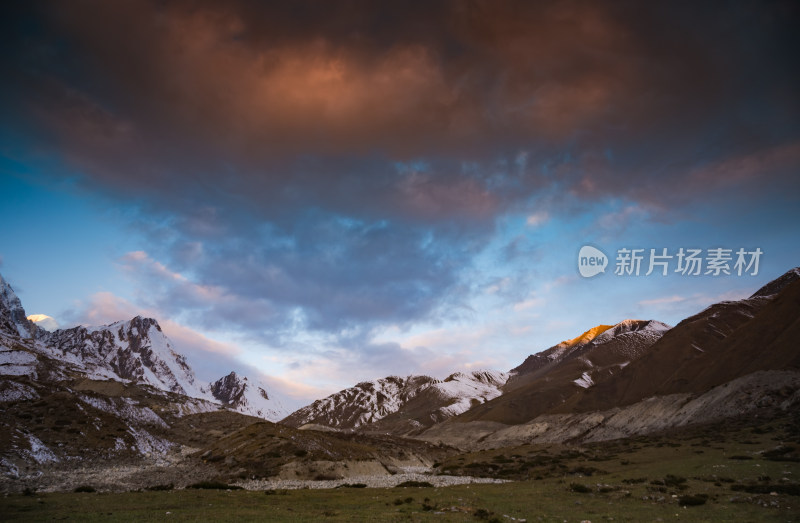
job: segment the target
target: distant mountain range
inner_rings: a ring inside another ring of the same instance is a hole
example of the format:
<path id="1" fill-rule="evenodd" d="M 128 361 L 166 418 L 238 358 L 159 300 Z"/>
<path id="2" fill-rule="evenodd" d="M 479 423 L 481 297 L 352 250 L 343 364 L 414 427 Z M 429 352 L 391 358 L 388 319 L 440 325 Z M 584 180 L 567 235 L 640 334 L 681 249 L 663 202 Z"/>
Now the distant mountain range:
<path id="1" fill-rule="evenodd" d="M 467 446 L 516 444 L 536 440 L 608 439 L 655 430 L 674 425 L 703 422 L 750 411 L 762 405 L 785 405 L 781 397 L 800 383 L 800 289 L 800 269 L 795 268 L 771 282 L 746 299 L 718 303 L 672 327 L 654 320 L 625 320 L 615 325 L 599 325 L 574 338 L 527 357 L 522 364 L 506 372 L 480 371 L 467 374 L 456 373 L 442 381 L 427 376 L 389 377 L 355 385 L 296 411 L 281 422 L 298 427 L 390 433 Z M 659 408 L 651 408 L 655 398 L 662 402 Z M 627 426 L 617 426 L 627 419 Z"/>
<path id="2" fill-rule="evenodd" d="M 488 371 L 477 371 L 469 373 L 455 373 L 440 381 L 428 376 L 389 377 L 361 383 L 317 401 L 296 411 L 281 422 L 295 427 L 312 426 L 323 426 L 336 429 L 355 429 L 391 432 L 397 434 L 415 433 L 453 416 L 463 413 L 475 406 L 499 396 L 508 377 L 507 373 Z"/>
<path id="3" fill-rule="evenodd" d="M 27 319 L 22 304 L 9 284 L 0 275 L 0 375 L 28 375 L 36 379 L 40 361 L 45 358 L 60 362 L 62 366 L 45 366 L 53 374 L 41 377 L 53 380 L 80 375 L 95 380 L 112 380 L 140 385 L 148 385 L 160 390 L 208 401 L 242 413 L 271 420 L 278 420 L 287 414 L 280 401 L 274 394 L 268 394 L 265 384 L 231 373 L 211 383 L 199 383 L 185 356 L 177 352 L 155 319 L 138 317 L 99 327 L 78 327 L 52 332 L 46 331 Z"/>
<path id="4" fill-rule="evenodd" d="M 671 327 L 657 321 L 630 320 L 595 327 L 574 338 L 533 354 L 508 372 L 489 371 L 457 372 L 442 380 L 427 376 L 392 376 L 357 384 L 286 415 L 279 398 L 260 382 L 232 372 L 208 384 L 198 381 L 188 361 L 172 345 L 155 319 L 139 317 L 99 327 L 77 327 L 48 333 L 30 321 L 13 289 L 0 277 L 0 488 L 19 492 L 25 485 L 59 490 L 68 489 L 82 477 L 101 478 L 108 488 L 142 488 L 165 474 L 172 478 L 245 477 L 309 478 L 366 474 L 391 474 L 399 467 L 428 467 L 457 449 L 488 449 L 532 443 L 579 443 L 615 439 L 753 414 L 796 412 L 800 401 L 800 270 L 795 268 L 760 289 L 747 299 L 717 303 Z M 283 419 L 279 424 L 250 418 Z M 133 465 L 122 473 L 119 464 Z"/>
<path id="5" fill-rule="evenodd" d="M 800 268 L 795 268 L 760 289 L 747 299 L 717 303 L 671 328 L 657 322 L 623 322 L 612 328 L 600 326 L 579 337 L 530 357 L 512 372 L 512 377 L 499 397 L 433 427 L 419 436 L 425 439 L 469 446 L 501 446 L 532 442 L 588 441 L 618 438 L 678 426 L 716 421 L 766 408 L 790 409 L 800 403 L 800 298 Z"/>

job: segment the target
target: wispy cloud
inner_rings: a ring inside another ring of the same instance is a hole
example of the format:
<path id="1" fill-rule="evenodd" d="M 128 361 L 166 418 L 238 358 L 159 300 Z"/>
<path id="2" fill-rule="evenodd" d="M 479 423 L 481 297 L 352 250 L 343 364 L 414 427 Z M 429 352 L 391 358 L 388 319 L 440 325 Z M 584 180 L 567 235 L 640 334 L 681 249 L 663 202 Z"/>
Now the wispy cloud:
<path id="1" fill-rule="evenodd" d="M 670 296 L 639 301 L 637 305 L 645 307 L 649 306 L 666 304 L 679 303 L 685 301 L 687 298 L 683 296 L 675 295 Z"/>
<path id="2" fill-rule="evenodd" d="M 550 216 L 547 211 L 538 211 L 529 215 L 526 219 L 526 224 L 531 227 L 537 227 L 544 224 L 549 220 Z"/>

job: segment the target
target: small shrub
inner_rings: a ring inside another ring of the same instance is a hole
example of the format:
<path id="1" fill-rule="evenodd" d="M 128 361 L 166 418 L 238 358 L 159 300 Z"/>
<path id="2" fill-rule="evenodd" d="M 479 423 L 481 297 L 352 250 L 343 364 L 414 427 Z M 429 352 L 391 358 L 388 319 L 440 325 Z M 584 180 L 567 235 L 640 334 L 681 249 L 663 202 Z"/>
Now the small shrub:
<path id="1" fill-rule="evenodd" d="M 33 496 L 36 492 L 36 488 L 26 487 L 25 488 L 22 493 L 23 493 L 24 496 Z"/>
<path id="2" fill-rule="evenodd" d="M 187 488 L 196 489 L 205 489 L 228 490 L 238 490 L 243 488 L 235 485 L 230 485 L 223 482 L 213 481 L 203 481 L 186 486 Z"/>
<path id="3" fill-rule="evenodd" d="M 588 476 L 592 476 L 594 474 L 603 474 L 606 472 L 595 467 L 585 466 L 574 467 L 569 470 L 569 474 Z"/>
<path id="4" fill-rule="evenodd" d="M 338 486 L 336 487 L 339 488 L 366 488 L 367 486 L 366 484 L 362 483 L 346 483 Z"/>
<path id="5" fill-rule="evenodd" d="M 294 452 L 294 454 L 295 456 L 300 457 L 305 457 L 308 453 L 308 451 L 304 449 L 299 449 Z"/>
<path id="6" fill-rule="evenodd" d="M 678 502 L 682 506 L 697 506 L 705 504 L 707 500 L 707 496 L 702 494 L 698 495 L 683 495 L 679 497 Z"/>
<path id="7" fill-rule="evenodd" d="M 432 483 L 425 481 L 416 481 L 412 480 L 410 481 L 406 481 L 398 484 L 396 487 L 433 487 Z"/>
<path id="8" fill-rule="evenodd" d="M 332 481 L 340 479 L 340 477 L 336 475 L 328 474 L 319 474 L 314 477 L 314 480 L 319 481 Z"/>
<path id="9" fill-rule="evenodd" d="M 733 455 L 728 457 L 730 458 L 728 459 L 735 460 L 752 460 L 753 458 L 752 456 L 746 455 Z"/>
<path id="10" fill-rule="evenodd" d="M 474 517 L 478 519 L 488 520 L 492 513 L 485 509 L 480 508 L 475 510 L 473 514 Z"/>
<path id="11" fill-rule="evenodd" d="M 156 485 L 154 486 L 146 487 L 146 490 L 151 491 L 166 491 L 173 490 L 174 488 L 174 484 L 170 483 L 171 484 L 161 485 Z"/>
<path id="12" fill-rule="evenodd" d="M 284 489 L 279 489 L 277 490 L 273 489 L 269 489 L 264 491 L 265 495 L 288 495 L 288 490 Z"/>
<path id="13" fill-rule="evenodd" d="M 636 484 L 643 483 L 647 481 L 647 477 L 642 477 L 640 478 L 635 478 L 623 479 L 622 482 L 626 484 Z"/>
<path id="14" fill-rule="evenodd" d="M 93 493 L 97 491 L 94 487 L 87 485 L 83 485 L 74 489 L 74 492 L 79 493 Z"/>
<path id="15" fill-rule="evenodd" d="M 686 483 L 687 479 L 683 477 L 677 476 L 669 474 L 664 478 L 663 484 L 670 487 L 675 487 L 679 488 L 682 484 Z"/>
<path id="16" fill-rule="evenodd" d="M 754 484 L 750 485 L 736 484 L 731 486 L 731 490 L 738 491 L 742 491 L 753 494 L 768 494 L 772 492 L 796 496 L 800 496 L 800 485 L 796 484 Z"/>
<path id="17" fill-rule="evenodd" d="M 577 493 L 589 493 L 592 491 L 591 488 L 585 485 L 577 483 L 571 483 L 570 486 L 570 490 Z"/>
<path id="18" fill-rule="evenodd" d="M 797 454 L 791 455 L 796 449 L 790 446 L 780 446 L 763 453 L 762 456 L 766 459 L 773 461 L 791 461 L 795 462 L 800 461 L 800 457 Z"/>

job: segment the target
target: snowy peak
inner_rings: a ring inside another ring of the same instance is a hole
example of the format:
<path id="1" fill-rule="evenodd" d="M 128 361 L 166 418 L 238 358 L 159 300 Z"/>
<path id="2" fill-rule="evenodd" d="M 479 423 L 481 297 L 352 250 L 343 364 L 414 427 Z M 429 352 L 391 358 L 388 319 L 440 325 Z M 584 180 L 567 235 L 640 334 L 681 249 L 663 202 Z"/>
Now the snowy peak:
<path id="1" fill-rule="evenodd" d="M 242 413 L 275 421 L 285 417 L 287 413 L 281 402 L 273 393 L 271 398 L 267 388 L 262 382 L 250 380 L 246 377 L 241 377 L 234 372 L 231 373 L 210 384 L 207 390 L 215 400 L 228 407 Z"/>
<path id="2" fill-rule="evenodd" d="M 599 325 L 592 328 L 583 333 L 579 336 L 575 338 L 561 342 L 558 347 L 571 348 L 589 343 L 609 329 L 615 326 L 612 325 Z"/>
<path id="3" fill-rule="evenodd" d="M 111 380 L 152 386 L 157 389 L 207 401 L 213 401 L 240 412 L 274 421 L 283 418 L 287 413 L 278 398 L 263 384 L 232 373 L 210 384 L 203 384 L 198 381 L 185 356 L 177 352 L 156 319 L 139 316 L 107 325 L 90 327 L 81 326 L 49 332 L 29 321 L 20 300 L 11 287 L 0 274 L 0 375 L 25 375 L 37 379 L 37 366 L 41 358 L 59 362 L 51 378 L 72 379 L 78 376 L 98 380 Z M 16 342 L 26 346 L 25 350 L 10 349 Z"/>
<path id="4" fill-rule="evenodd" d="M 321 425 L 341 429 L 370 429 L 400 433 L 407 433 L 412 430 L 430 425 L 466 411 L 474 405 L 483 403 L 499 395 L 508 375 L 497 371 L 480 370 L 472 372 L 455 372 L 443 380 L 421 375 L 404 377 L 392 376 L 372 381 L 366 381 L 317 401 L 293 413 L 282 421 L 287 424 L 298 427 L 308 424 Z"/>
<path id="5" fill-rule="evenodd" d="M 457 372 L 452 374 L 443 380 L 443 383 L 455 382 L 474 383 L 478 383 L 493 386 L 502 386 L 506 381 L 508 377 L 508 374 L 503 372 L 490 370 L 479 370 L 467 373 Z"/>
<path id="6" fill-rule="evenodd" d="M 242 400 L 247 384 L 247 378 L 240 379 L 235 372 L 231 373 L 210 384 L 210 391 L 214 398 L 225 405 L 232 405 L 236 404 Z"/>
<path id="7" fill-rule="evenodd" d="M 773 296 L 777 294 L 789 285 L 800 278 L 800 267 L 796 267 L 788 271 L 781 276 L 763 286 L 749 298 Z"/>
<path id="8" fill-rule="evenodd" d="M 530 356 L 519 366 L 509 371 L 513 376 L 509 384 L 518 382 L 517 376 L 532 374 L 538 375 L 575 358 L 583 358 L 588 365 L 600 364 L 605 365 L 630 361 L 641 354 L 671 328 L 669 325 L 653 320 L 642 320 L 626 319 L 614 325 L 600 325 L 588 330 L 576 338 L 562 342 L 548 349 Z"/>
<path id="9" fill-rule="evenodd" d="M 132 319 L 98 327 L 77 327 L 45 334 L 41 340 L 58 356 L 71 358 L 74 362 L 83 364 L 94 376 L 105 379 L 113 379 L 150 385 L 159 389 L 195 397 L 203 396 L 194 374 L 185 357 L 174 350 L 170 342 L 155 319 L 138 316 Z"/>
<path id="10" fill-rule="evenodd" d="M 449 376 L 444 380 L 431 385 L 430 390 L 435 390 L 445 403 L 433 410 L 432 415 L 437 422 L 449 417 L 457 415 L 467 411 L 476 404 L 484 403 L 500 395 L 509 375 L 503 372 L 487 370 L 481 370 L 468 373 L 457 372 Z"/>
<path id="11" fill-rule="evenodd" d="M 298 427 L 311 423 L 341 429 L 353 429 L 379 420 L 388 415 L 397 411 L 405 403 L 415 396 L 420 390 L 429 386 L 437 380 L 427 376 L 410 376 L 406 377 L 390 376 L 385 378 L 362 382 L 317 401 L 294 412 L 282 421 L 287 424 Z"/>
<path id="12" fill-rule="evenodd" d="M 595 345 L 605 343 L 618 336 L 630 333 L 650 333 L 659 336 L 668 331 L 671 327 L 665 323 L 654 320 L 641 320 L 627 319 L 607 329 L 599 335 L 595 337 L 592 341 Z"/>
<path id="13" fill-rule="evenodd" d="M 112 379 L 150 385 L 159 389 L 201 399 L 214 401 L 239 412 L 273 421 L 284 417 L 286 413 L 279 400 L 270 397 L 267 387 L 260 383 L 253 383 L 233 372 L 205 386 L 198 381 L 185 356 L 177 352 L 155 319 L 138 316 L 130 320 L 117 322 L 106 326 L 60 330 L 45 336 L 44 340 L 61 355 L 70 357 L 88 368 L 93 376 L 102 379 Z"/>
<path id="14" fill-rule="evenodd" d="M 0 274 L 0 330 L 10 335 L 15 336 L 29 337 L 32 333 L 35 334 L 36 330 L 35 326 L 27 319 L 25 311 L 20 300 L 9 283 Z"/>

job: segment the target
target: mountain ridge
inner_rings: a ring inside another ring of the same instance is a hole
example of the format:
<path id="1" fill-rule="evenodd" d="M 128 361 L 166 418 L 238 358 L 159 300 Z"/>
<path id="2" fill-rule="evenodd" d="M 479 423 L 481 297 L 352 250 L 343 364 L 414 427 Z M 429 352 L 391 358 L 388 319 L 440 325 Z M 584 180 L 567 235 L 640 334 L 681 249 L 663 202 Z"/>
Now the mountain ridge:
<path id="1" fill-rule="evenodd" d="M 393 376 L 362 382 L 317 401 L 292 413 L 280 422 L 297 427 L 308 425 L 324 426 L 341 430 L 363 429 L 370 427 L 377 431 L 384 431 L 390 424 L 400 424 L 392 432 L 409 433 L 467 410 L 476 402 L 484 402 L 500 394 L 500 388 L 507 378 L 507 374 L 494 371 L 480 370 L 471 372 L 456 372 L 441 380 L 423 375 L 413 375 L 405 377 Z M 418 411 L 419 398 L 422 394 L 429 405 Z"/>
<path id="2" fill-rule="evenodd" d="M 785 412 L 800 402 L 800 353 L 796 340 L 800 338 L 800 269 L 795 268 L 765 285 L 748 298 L 715 303 L 664 331 L 639 356 L 601 380 L 595 380 L 570 388 L 567 380 L 580 370 L 577 366 L 583 357 L 577 352 L 543 374 L 539 367 L 528 374 L 535 377 L 522 388 L 511 388 L 511 379 L 503 395 L 432 427 L 419 435 L 423 440 L 462 445 L 468 448 L 487 448 L 528 443 L 595 441 L 625 437 L 690 424 L 713 422 L 773 407 Z"/>
<path id="3" fill-rule="evenodd" d="M 247 377 L 240 377 L 235 372 L 207 384 L 199 382 L 184 355 L 177 352 L 156 319 L 140 316 L 100 326 L 78 326 L 49 332 L 27 319 L 22 303 L 9 283 L 0 274 L 0 344 L 11 345 L 17 337 L 30 340 L 32 351 L 23 355 L 18 351 L 3 351 L 0 355 L 0 371 L 12 360 L 25 360 L 31 373 L 34 367 L 33 355 L 37 354 L 71 363 L 73 372 L 83 371 L 88 378 L 100 380 L 112 380 L 153 386 L 157 389 L 219 404 L 242 413 L 275 421 L 287 415 L 285 409 L 276 395 L 268 396 L 265 385 L 257 381 L 252 387 Z M 227 378 L 226 392 L 214 385 Z M 262 396 L 258 389 L 265 391 Z"/>

